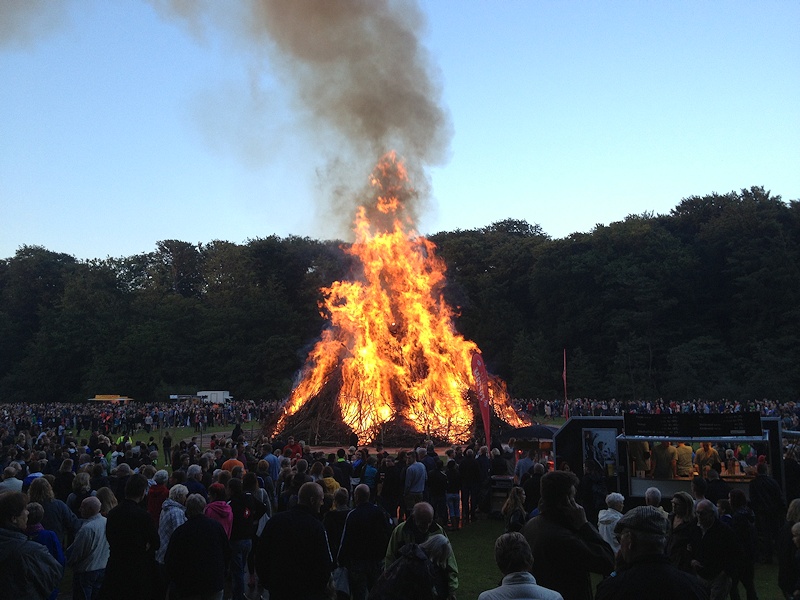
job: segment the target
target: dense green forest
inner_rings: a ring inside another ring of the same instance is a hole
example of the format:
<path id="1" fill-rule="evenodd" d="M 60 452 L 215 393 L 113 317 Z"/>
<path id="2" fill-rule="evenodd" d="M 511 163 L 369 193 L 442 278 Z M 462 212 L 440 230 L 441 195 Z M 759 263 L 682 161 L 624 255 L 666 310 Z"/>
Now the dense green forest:
<path id="1" fill-rule="evenodd" d="M 566 347 L 570 397 L 633 399 L 754 399 L 794 400 L 800 383 L 800 205 L 756 187 L 736 193 L 685 198 L 667 215 L 643 214 L 562 239 L 552 239 L 536 225 L 508 219 L 477 230 L 442 232 L 432 236 L 449 268 L 445 296 L 458 312 L 455 328 L 481 347 L 490 370 L 507 380 L 512 397 L 561 397 L 562 352 Z M 237 244 L 217 240 L 203 245 L 174 240 L 159 241 L 154 252 L 129 257 L 84 261 L 37 246 L 24 246 L 0 265 L 0 399 L 6 401 L 72 401 L 102 393 L 120 393 L 142 400 L 166 400 L 169 393 L 191 393 L 201 389 L 230 389 L 236 398 L 285 398 L 309 348 L 326 323 L 318 308 L 319 288 L 351 274 L 352 264 L 337 242 L 274 236 Z"/>

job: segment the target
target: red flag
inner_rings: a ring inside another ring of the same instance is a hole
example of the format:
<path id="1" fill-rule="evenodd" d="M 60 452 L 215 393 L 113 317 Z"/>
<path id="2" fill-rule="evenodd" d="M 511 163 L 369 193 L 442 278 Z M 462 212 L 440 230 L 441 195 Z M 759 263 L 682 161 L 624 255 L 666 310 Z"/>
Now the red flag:
<path id="1" fill-rule="evenodd" d="M 491 440 L 490 433 L 489 395 L 488 386 L 488 375 L 486 371 L 484 362 L 480 353 L 476 351 L 472 356 L 471 365 L 475 387 L 475 391 L 478 398 L 483 422 L 486 441 L 486 446 L 490 447 Z"/>
<path id="2" fill-rule="evenodd" d="M 563 356 L 563 365 L 562 378 L 564 386 L 564 409 L 563 414 L 565 419 L 569 419 L 569 412 L 567 392 L 567 380 L 566 357 L 566 350 L 564 347 Z"/>

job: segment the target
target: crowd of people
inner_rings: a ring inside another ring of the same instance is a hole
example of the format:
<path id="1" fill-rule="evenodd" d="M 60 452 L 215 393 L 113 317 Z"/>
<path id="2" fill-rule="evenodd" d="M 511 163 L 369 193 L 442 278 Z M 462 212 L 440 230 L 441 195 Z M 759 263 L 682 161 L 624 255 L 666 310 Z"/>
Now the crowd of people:
<path id="1" fill-rule="evenodd" d="M 684 414 L 691 413 L 710 414 L 748 412 L 757 412 L 763 417 L 778 417 L 782 419 L 784 429 L 797 430 L 800 425 L 800 405 L 792 401 L 786 402 L 778 402 L 764 399 L 747 402 L 724 400 L 713 401 L 700 399 L 680 401 L 659 399 L 654 401 L 600 400 L 585 398 L 577 398 L 566 400 L 524 399 L 518 398 L 511 401 L 516 411 L 537 420 L 546 421 L 559 417 L 584 416 L 620 416 L 631 413 L 646 414 Z"/>
<path id="2" fill-rule="evenodd" d="M 459 588 L 459 566 L 447 535 L 494 511 L 491 494 L 492 476 L 507 477 L 513 484 L 500 511 L 507 531 L 495 541 L 495 561 L 503 575 L 498 587 L 482 592 L 480 600 L 527 597 L 548 599 L 671 598 L 739 599 L 740 586 L 748 600 L 756 600 L 754 564 L 778 560 L 779 586 L 786 598 L 800 597 L 800 570 L 796 556 L 800 543 L 800 498 L 787 500 L 765 463 L 759 462 L 747 496 L 738 489 L 724 489 L 710 469 L 695 477 L 690 490 L 665 499 L 655 485 L 646 492 L 646 505 L 627 509 L 621 493 L 600 493 L 590 468 L 580 476 L 508 446 L 452 446 L 441 453 L 427 440 L 411 450 L 388 453 L 382 446 L 341 448 L 332 453 L 315 450 L 295 437 L 245 440 L 239 406 L 232 411 L 233 433 L 211 437 L 202 449 L 196 438 L 173 441 L 168 433 L 134 443 L 126 425 L 129 415 L 146 434 L 169 423 L 169 416 L 139 420 L 140 407 L 89 407 L 89 423 L 57 406 L 22 413 L 5 406 L 0 432 L 0 580 L 11 597 L 56 598 L 69 567 L 74 599 L 176 598 L 241 599 L 394 598 L 455 599 Z M 77 436 L 74 420 L 63 434 L 59 428 L 69 418 L 79 418 L 83 437 Z M 192 419 L 176 409 L 173 422 L 184 425 Z M 600 574 L 602 582 L 593 590 L 591 573 Z"/>

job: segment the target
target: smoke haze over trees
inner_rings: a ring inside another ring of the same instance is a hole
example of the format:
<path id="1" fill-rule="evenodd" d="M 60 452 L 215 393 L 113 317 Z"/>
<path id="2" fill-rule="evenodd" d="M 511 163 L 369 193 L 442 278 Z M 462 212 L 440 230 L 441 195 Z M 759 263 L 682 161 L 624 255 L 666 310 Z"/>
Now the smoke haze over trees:
<path id="1" fill-rule="evenodd" d="M 587 233 L 554 240 L 526 221 L 506 220 L 477 230 L 442 232 L 432 236 L 448 266 L 447 299 L 458 311 L 457 330 L 480 346 L 490 370 L 507 380 L 512 397 L 562 397 L 562 351 L 567 348 L 569 397 L 633 399 L 750 399 L 793 400 L 800 385 L 800 202 L 786 202 L 758 187 L 740 192 L 683 199 L 668 215 L 637 215 Z M 201 389 L 229 389 L 238 399 L 285 398 L 309 348 L 326 324 L 318 309 L 319 289 L 349 275 L 350 265 L 338 242 L 275 236 L 240 244 L 218 241 L 198 245 L 176 240 L 159 241 L 154 252 L 125 258 L 85 261 L 39 247 L 26 246 L 0 264 L 0 401 L 70 401 L 117 392 L 144 401 L 163 401 L 172 393 L 192 393 Z"/>

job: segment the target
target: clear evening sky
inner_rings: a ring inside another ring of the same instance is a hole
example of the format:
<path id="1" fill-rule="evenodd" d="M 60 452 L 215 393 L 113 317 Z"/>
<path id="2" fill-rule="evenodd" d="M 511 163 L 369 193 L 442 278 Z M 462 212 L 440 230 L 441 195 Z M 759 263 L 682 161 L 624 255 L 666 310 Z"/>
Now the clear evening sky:
<path id="1" fill-rule="evenodd" d="M 429 169 L 431 201 L 417 224 L 421 233 L 481 227 L 506 218 L 525 219 L 556 239 L 645 212 L 668 213 L 682 198 L 761 185 L 787 201 L 800 197 L 800 2 L 596 2 L 431 0 L 418 5 L 422 18 L 416 31 L 439 92 L 437 102 L 447 113 L 452 136 L 442 158 Z M 336 135 L 315 131 L 306 110 L 294 100 L 275 63 L 209 17 L 203 24 L 165 17 L 163 2 L 128 0 L 0 1 L 0 258 L 11 257 L 21 245 L 39 245 L 83 259 L 151 252 L 159 239 L 206 243 L 216 239 L 242 243 L 251 238 L 296 235 L 327 239 L 345 235 L 327 225 L 318 208 L 328 203 L 327 169 L 336 158 Z M 220 0 L 216 6 L 243 6 L 243 2 Z M 390 2 L 400 11 L 411 2 Z"/>

